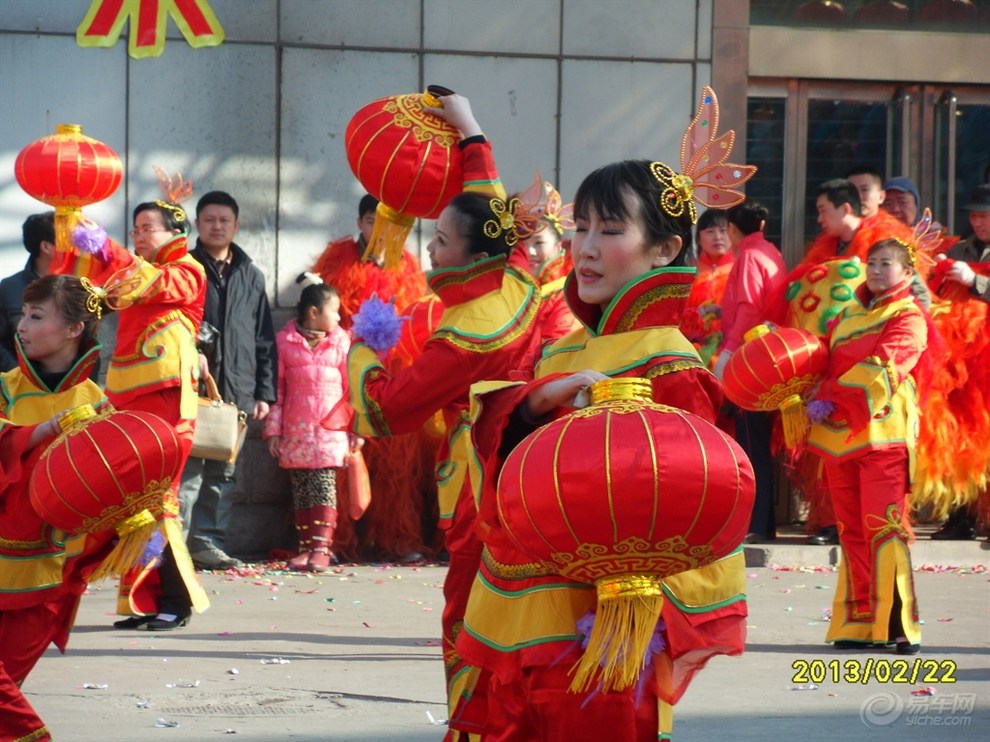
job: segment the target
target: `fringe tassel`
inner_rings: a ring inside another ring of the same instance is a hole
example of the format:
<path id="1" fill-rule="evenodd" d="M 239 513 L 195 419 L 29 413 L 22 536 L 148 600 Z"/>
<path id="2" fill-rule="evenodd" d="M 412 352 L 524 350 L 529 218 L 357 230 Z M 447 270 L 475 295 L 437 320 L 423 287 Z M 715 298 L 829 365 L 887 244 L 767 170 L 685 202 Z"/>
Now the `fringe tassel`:
<path id="1" fill-rule="evenodd" d="M 796 449 L 806 441 L 810 424 L 804 405 L 800 396 L 792 395 L 783 400 L 780 406 L 781 418 L 785 441 L 787 449 Z"/>
<path id="2" fill-rule="evenodd" d="M 111 577 L 121 577 L 133 567 L 139 564 L 144 553 L 145 547 L 158 526 L 157 521 L 149 510 L 142 511 L 118 523 L 116 527 L 118 541 L 109 555 L 89 577 L 87 582 L 94 582 Z"/>
<path id="3" fill-rule="evenodd" d="M 392 270 L 397 269 L 401 266 L 403 249 L 415 222 L 415 218 L 394 210 L 380 202 L 376 210 L 376 218 L 373 230 L 363 257 L 364 261 L 370 257 L 381 263 L 384 258 L 384 268 Z"/>
<path id="4" fill-rule="evenodd" d="M 647 575 L 626 575 L 619 577 L 596 580 L 598 604 L 594 621 L 585 652 L 572 669 L 574 676 L 569 689 L 576 693 L 587 692 L 599 678 L 598 688 L 601 692 L 620 691 L 636 685 L 646 662 L 647 654 L 664 602 L 662 587 L 658 577 Z"/>

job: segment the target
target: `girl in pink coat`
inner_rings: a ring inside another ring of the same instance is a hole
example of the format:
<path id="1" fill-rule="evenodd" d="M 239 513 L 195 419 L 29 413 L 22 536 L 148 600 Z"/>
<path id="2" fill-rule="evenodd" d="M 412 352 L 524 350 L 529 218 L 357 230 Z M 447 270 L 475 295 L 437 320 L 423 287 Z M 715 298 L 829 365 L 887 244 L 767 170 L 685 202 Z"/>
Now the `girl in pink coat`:
<path id="1" fill-rule="evenodd" d="M 279 460 L 279 466 L 289 470 L 299 538 L 299 555 L 289 562 L 291 569 L 325 572 L 334 558 L 330 548 L 337 521 L 337 470 L 344 465 L 352 443 L 347 427 L 346 411 L 342 413 L 338 424 L 332 419 L 320 425 L 340 399 L 347 398 L 347 358 L 350 345 L 349 335 L 339 327 L 340 298 L 335 288 L 324 283 L 304 287 L 297 306 L 297 318 L 289 322 L 276 336 L 278 355 L 277 399 L 264 423 L 263 437 L 268 441 L 270 453 Z"/>

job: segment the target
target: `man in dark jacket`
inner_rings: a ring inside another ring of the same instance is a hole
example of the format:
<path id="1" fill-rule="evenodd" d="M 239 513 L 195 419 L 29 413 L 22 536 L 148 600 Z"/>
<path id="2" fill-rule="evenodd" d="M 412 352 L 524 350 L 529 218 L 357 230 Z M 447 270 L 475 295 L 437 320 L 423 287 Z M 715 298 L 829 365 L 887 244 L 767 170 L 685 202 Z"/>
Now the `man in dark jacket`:
<path id="1" fill-rule="evenodd" d="M 202 337 L 215 327 L 216 337 L 200 351 L 207 353 L 206 362 L 224 400 L 232 402 L 256 420 L 264 419 L 276 397 L 276 379 L 277 363 L 274 330 L 266 292 L 264 275 L 243 249 L 232 241 L 239 227 L 239 208 L 235 199 L 225 192 L 213 191 L 204 195 L 196 205 L 197 244 L 190 254 L 205 266 L 208 283 Z M 240 562 L 226 553 L 224 546 L 233 503 L 236 467 L 223 462 L 190 458 L 183 473 L 180 494 L 181 519 L 188 530 L 188 548 L 194 563 L 203 568 L 222 569 L 239 566 Z"/>
<path id="2" fill-rule="evenodd" d="M 24 223 L 22 229 L 24 247 L 29 253 L 29 258 L 23 270 L 0 280 L 0 372 L 9 370 L 17 365 L 14 337 L 20 319 L 24 289 L 33 281 L 47 274 L 54 255 L 55 243 L 54 210 L 29 216 Z"/>

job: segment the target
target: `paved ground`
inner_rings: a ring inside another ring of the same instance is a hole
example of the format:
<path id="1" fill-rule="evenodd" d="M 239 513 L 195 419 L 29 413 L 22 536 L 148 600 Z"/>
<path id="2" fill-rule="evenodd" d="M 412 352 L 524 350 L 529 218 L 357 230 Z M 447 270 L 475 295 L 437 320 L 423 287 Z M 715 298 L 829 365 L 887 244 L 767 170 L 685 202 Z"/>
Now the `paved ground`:
<path id="1" fill-rule="evenodd" d="M 202 574 L 213 605 L 186 628 L 164 634 L 113 630 L 114 592 L 109 582 L 84 598 L 67 655 L 48 652 L 23 688 L 59 742 L 196 742 L 231 737 L 242 742 L 307 741 L 440 741 L 445 728 L 430 721 L 445 718 L 440 651 L 436 641 L 442 605 L 443 567 L 356 566 L 315 578 L 272 571 L 255 574 Z M 916 682 L 893 682 L 897 675 L 909 681 L 916 661 L 889 653 L 836 653 L 822 643 L 836 577 L 824 547 L 802 547 L 792 554 L 795 563 L 747 569 L 750 613 L 747 653 L 741 658 L 716 658 L 696 680 L 676 709 L 675 740 L 716 740 L 986 740 L 990 726 L 990 577 L 985 542 L 926 551 L 914 575 L 924 622 L 924 653 L 918 657 Z M 864 669 L 871 659 L 874 675 L 867 683 L 846 681 L 844 673 Z M 773 563 L 765 554 L 752 553 L 751 563 Z M 809 678 L 795 676 L 806 667 Z"/>

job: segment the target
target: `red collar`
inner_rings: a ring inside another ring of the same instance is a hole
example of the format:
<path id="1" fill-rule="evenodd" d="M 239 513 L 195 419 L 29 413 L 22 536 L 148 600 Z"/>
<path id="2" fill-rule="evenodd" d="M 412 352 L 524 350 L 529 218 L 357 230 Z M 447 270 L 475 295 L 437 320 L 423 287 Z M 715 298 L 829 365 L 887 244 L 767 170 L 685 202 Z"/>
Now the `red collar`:
<path id="1" fill-rule="evenodd" d="M 624 286 L 604 311 L 595 305 L 590 305 L 580 300 L 573 272 L 568 278 L 564 289 L 567 303 L 573 313 L 586 327 L 592 335 L 604 335 L 648 327 L 669 326 L 678 326 L 697 271 L 690 267 L 667 267 L 648 272 Z"/>
<path id="2" fill-rule="evenodd" d="M 453 268 L 439 268 L 429 273 L 427 279 L 430 287 L 446 308 L 464 303 L 501 288 L 502 280 L 506 267 L 506 257 L 500 255 Z"/>

